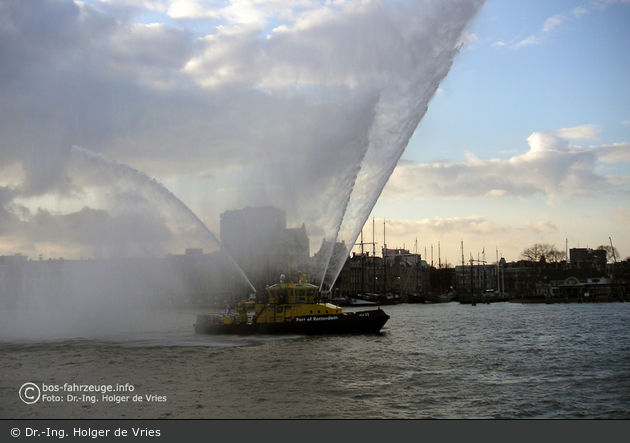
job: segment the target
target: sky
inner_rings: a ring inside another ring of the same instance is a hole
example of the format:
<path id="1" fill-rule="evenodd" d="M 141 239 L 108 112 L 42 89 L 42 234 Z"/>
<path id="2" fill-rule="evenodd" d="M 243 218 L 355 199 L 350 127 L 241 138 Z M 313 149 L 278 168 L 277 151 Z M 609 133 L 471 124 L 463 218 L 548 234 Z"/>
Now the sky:
<path id="1" fill-rule="evenodd" d="M 630 256 L 630 89 L 626 80 L 630 67 L 630 1 L 400 0 L 269 0 L 204 1 L 200 0 L 39 0 L 30 2 L 3 0 L 0 4 L 0 253 L 65 257 L 181 253 L 201 237 L 206 252 L 214 248 L 222 211 L 270 204 L 286 211 L 288 227 L 306 226 L 313 254 L 324 239 L 338 238 L 350 245 L 363 229 L 363 241 L 408 249 L 435 263 L 461 264 L 463 242 L 465 257 L 516 260 L 523 249 L 535 243 L 552 243 L 559 249 L 609 245 L 611 240 L 623 258 Z"/>
<path id="2" fill-rule="evenodd" d="M 630 2 L 547 1 L 487 1 L 469 28 L 470 44 L 456 57 L 452 68 L 429 106 L 373 212 L 363 234 L 370 242 L 374 224 L 377 242 L 416 251 L 435 263 L 461 264 L 463 241 L 465 261 L 480 258 L 485 251 L 485 260 L 494 262 L 497 256 L 518 261 L 521 250 L 536 243 L 550 243 L 564 252 L 566 248 L 595 248 L 613 243 L 622 258 L 630 256 L 630 163 L 630 87 L 627 80 L 630 69 Z"/>

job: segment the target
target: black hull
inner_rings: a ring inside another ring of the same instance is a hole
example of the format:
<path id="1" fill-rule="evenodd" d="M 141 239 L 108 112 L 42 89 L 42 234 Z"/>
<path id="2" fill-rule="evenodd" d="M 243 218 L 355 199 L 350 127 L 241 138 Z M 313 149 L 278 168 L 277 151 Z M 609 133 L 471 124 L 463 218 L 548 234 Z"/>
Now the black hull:
<path id="1" fill-rule="evenodd" d="M 406 299 L 407 303 L 413 304 L 414 303 L 423 303 L 426 301 L 425 300 L 424 296 L 418 295 L 408 295 Z"/>
<path id="2" fill-rule="evenodd" d="M 460 293 L 457 300 L 458 300 L 460 304 L 471 304 L 473 301 L 473 297 L 471 294 L 467 293 Z"/>
<path id="3" fill-rule="evenodd" d="M 425 303 L 437 304 L 438 303 L 449 303 L 453 300 L 452 299 L 451 297 L 428 296 L 426 297 Z"/>
<path id="4" fill-rule="evenodd" d="M 379 332 L 390 317 L 383 310 L 374 310 L 337 314 L 297 317 L 288 322 L 278 323 L 267 323 L 245 324 L 235 323 L 231 324 L 209 323 L 198 323 L 194 325 L 196 334 L 214 334 L 219 335 L 224 334 L 241 335 L 264 334 L 278 335 L 283 334 L 312 335 L 339 334 L 374 334 Z"/>

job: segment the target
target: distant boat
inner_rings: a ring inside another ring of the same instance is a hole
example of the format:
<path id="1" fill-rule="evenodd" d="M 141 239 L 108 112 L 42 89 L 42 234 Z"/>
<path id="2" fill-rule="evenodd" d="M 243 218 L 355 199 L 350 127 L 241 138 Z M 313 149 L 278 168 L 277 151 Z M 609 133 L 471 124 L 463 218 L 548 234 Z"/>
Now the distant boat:
<path id="1" fill-rule="evenodd" d="M 349 297 L 349 300 L 350 306 L 369 306 L 376 305 L 380 304 L 378 302 L 361 299 L 357 298 Z"/>
<path id="2" fill-rule="evenodd" d="M 448 303 L 452 301 L 453 297 L 448 293 L 443 293 L 439 294 L 429 294 L 425 296 L 425 303 Z"/>
<path id="3" fill-rule="evenodd" d="M 425 302 L 425 298 L 424 295 L 414 294 L 408 294 L 406 297 L 407 304 L 408 303 L 423 303 Z"/>
<path id="4" fill-rule="evenodd" d="M 390 305 L 397 304 L 400 302 L 400 298 L 397 294 L 393 294 L 389 293 L 387 294 L 383 294 L 379 296 L 379 304 L 384 305 Z"/>
<path id="5" fill-rule="evenodd" d="M 351 298 L 359 300 L 368 302 L 372 302 L 376 304 L 379 304 L 380 295 L 379 294 L 369 293 L 361 294 L 363 293 L 356 293 L 358 294 L 354 294 Z"/>
<path id="6" fill-rule="evenodd" d="M 343 296 L 337 296 L 331 299 L 330 302 L 335 305 L 340 306 L 351 306 L 351 300 L 349 297 L 345 296 L 341 295 Z"/>

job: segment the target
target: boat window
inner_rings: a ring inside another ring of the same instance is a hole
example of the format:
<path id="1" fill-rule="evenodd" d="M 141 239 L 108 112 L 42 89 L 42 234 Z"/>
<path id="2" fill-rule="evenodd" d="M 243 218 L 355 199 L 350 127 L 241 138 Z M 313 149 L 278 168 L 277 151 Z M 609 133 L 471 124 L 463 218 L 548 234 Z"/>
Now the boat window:
<path id="1" fill-rule="evenodd" d="M 328 309 L 327 311 L 326 309 L 325 313 L 329 313 Z"/>
<path id="2" fill-rule="evenodd" d="M 310 310 L 310 314 L 313 314 L 313 312 L 314 311 Z"/>
<path id="3" fill-rule="evenodd" d="M 316 311 L 318 312 L 319 315 L 321 312 L 321 310 Z"/>
<path id="4" fill-rule="evenodd" d="M 286 303 L 287 297 L 287 291 L 283 289 L 280 289 L 278 292 L 279 302 L 282 303 Z"/>

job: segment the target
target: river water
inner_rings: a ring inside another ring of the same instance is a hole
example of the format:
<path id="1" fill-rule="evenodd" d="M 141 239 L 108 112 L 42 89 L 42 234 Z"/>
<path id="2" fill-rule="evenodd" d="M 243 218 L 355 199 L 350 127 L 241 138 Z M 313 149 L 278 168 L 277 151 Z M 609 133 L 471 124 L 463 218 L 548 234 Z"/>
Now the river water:
<path id="1" fill-rule="evenodd" d="M 532 304 L 498 303 L 474 306 L 452 303 L 429 305 L 409 304 L 382 307 L 392 317 L 379 335 L 306 337 L 218 337 L 193 334 L 194 311 L 124 312 L 109 320 L 115 330 L 100 327 L 105 319 L 84 322 L 95 326 L 90 335 L 85 329 L 77 336 L 26 338 L 8 334 L 11 325 L 29 321 L 4 311 L 0 350 L 0 418 L 238 418 L 305 419 L 544 418 L 587 418 L 630 419 L 630 303 L 570 304 Z M 97 393 L 69 401 L 63 385 L 133 385 L 133 391 L 117 392 L 125 401 Z M 25 405 L 17 393 L 26 382 L 60 388 L 58 397 Z M 142 403 L 132 396 L 146 397 Z"/>

